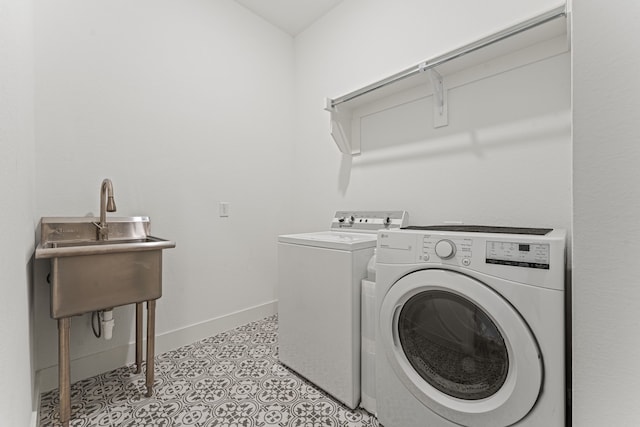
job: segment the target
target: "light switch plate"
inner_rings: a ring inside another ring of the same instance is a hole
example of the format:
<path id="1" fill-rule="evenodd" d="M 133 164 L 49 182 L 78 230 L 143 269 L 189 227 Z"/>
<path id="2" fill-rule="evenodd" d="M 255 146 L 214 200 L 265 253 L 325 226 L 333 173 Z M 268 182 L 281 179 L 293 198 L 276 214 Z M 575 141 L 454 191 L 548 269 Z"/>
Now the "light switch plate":
<path id="1" fill-rule="evenodd" d="M 219 216 L 222 217 L 229 217 L 230 202 L 220 202 L 219 205 Z"/>

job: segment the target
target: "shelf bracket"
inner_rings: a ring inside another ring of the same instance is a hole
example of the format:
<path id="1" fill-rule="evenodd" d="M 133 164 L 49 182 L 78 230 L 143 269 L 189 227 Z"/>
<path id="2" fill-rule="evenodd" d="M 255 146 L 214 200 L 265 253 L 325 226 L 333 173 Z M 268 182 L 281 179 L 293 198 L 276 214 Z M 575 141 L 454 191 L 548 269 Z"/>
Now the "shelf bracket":
<path id="1" fill-rule="evenodd" d="M 420 72 L 428 71 L 433 93 L 433 126 L 436 128 L 446 126 L 448 125 L 448 92 L 445 85 L 444 78 L 433 68 L 428 68 L 426 62 L 424 62 L 419 65 Z"/>
<path id="2" fill-rule="evenodd" d="M 348 109 L 343 109 L 333 105 L 333 100 L 328 98 L 326 100 L 325 110 L 330 113 L 330 133 L 335 143 L 343 154 L 352 155 L 360 154 L 360 143 L 359 138 L 352 138 L 352 112 Z"/>

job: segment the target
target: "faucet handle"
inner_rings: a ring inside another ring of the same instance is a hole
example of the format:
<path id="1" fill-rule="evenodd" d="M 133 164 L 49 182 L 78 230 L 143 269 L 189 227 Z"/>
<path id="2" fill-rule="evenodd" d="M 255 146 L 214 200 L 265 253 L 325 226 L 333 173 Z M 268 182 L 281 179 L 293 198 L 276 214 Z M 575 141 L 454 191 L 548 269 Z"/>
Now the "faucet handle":
<path id="1" fill-rule="evenodd" d="M 95 222 L 91 223 L 97 227 L 97 239 L 100 240 L 107 240 L 108 236 L 108 225 L 106 222 L 104 225 L 100 225 L 102 224 Z"/>

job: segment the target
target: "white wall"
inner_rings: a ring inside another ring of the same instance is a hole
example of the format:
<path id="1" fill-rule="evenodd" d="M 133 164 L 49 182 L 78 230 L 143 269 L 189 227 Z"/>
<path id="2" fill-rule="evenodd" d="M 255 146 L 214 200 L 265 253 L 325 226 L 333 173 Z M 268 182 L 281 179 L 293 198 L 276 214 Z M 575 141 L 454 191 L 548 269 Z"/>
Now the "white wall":
<path id="1" fill-rule="evenodd" d="M 575 426 L 636 426 L 640 417 L 638 381 L 640 377 L 640 318 L 637 311 L 640 306 L 640 244 L 640 131 L 638 124 L 640 109 L 638 71 L 640 67 L 640 39 L 637 34 L 637 24 L 640 20 L 640 5 L 635 2 L 614 1 L 606 4 L 593 0 L 579 0 L 573 4 L 573 183 L 574 210 L 573 267 L 573 401 Z"/>
<path id="2" fill-rule="evenodd" d="M 38 217 L 98 215 L 100 181 L 108 176 L 113 181 L 118 213 L 108 215 L 150 215 L 154 235 L 177 241 L 177 248 L 165 252 L 163 294 L 157 309 L 157 335 L 161 335 L 275 300 L 276 238 L 285 228 L 283 215 L 291 199 L 293 58 L 293 39 L 230 0 L 177 2 L 168 0 L 89 2 L 78 0 L 36 2 L 36 116 Z M 133 305 L 116 309 L 116 329 L 111 343 L 93 339 L 89 315 L 73 318 L 71 334 L 71 358 L 75 360 L 130 343 L 133 339 Z M 45 263 L 41 263 L 35 279 L 37 292 L 38 366 L 44 369 L 57 364 L 56 322 L 49 317 L 49 298 Z M 230 202 L 230 218 L 218 218 L 218 201 Z"/>
<path id="3" fill-rule="evenodd" d="M 363 154 L 353 160 L 340 154 L 328 133 L 328 113 L 322 110 L 325 97 L 337 97 L 377 80 L 562 4 L 557 1 L 512 2 L 505 0 L 466 3 L 406 1 L 400 2 L 352 0 L 340 5 L 296 38 L 296 153 L 295 220 L 292 227 L 299 231 L 322 229 L 336 209 L 407 209 L 412 224 L 429 224 L 452 220 L 473 223 L 571 228 L 570 62 L 568 53 L 449 91 L 449 127 L 434 129 L 431 125 L 431 98 L 369 117 L 362 122 Z"/>
<path id="4" fill-rule="evenodd" d="M 0 287 L 2 294 L 0 306 L 0 375 L 2 386 L 0 390 L 0 426 L 28 426 L 32 415 L 32 400 L 34 389 L 33 339 L 32 310 L 32 256 L 34 245 L 34 146 L 33 125 L 34 121 L 33 82 L 33 18 L 31 1 L 19 0 L 0 0 L 0 212 L 0 233 L 3 243 L 0 247 Z"/>

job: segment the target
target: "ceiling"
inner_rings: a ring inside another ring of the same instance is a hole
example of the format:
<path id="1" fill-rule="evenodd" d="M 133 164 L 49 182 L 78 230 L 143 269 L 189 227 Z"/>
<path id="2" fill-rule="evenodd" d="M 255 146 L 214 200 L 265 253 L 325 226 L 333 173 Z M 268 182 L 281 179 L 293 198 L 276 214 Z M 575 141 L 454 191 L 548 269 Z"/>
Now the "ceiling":
<path id="1" fill-rule="evenodd" d="M 279 28 L 293 36 L 301 32 L 343 0 L 235 0 L 239 3 Z"/>

